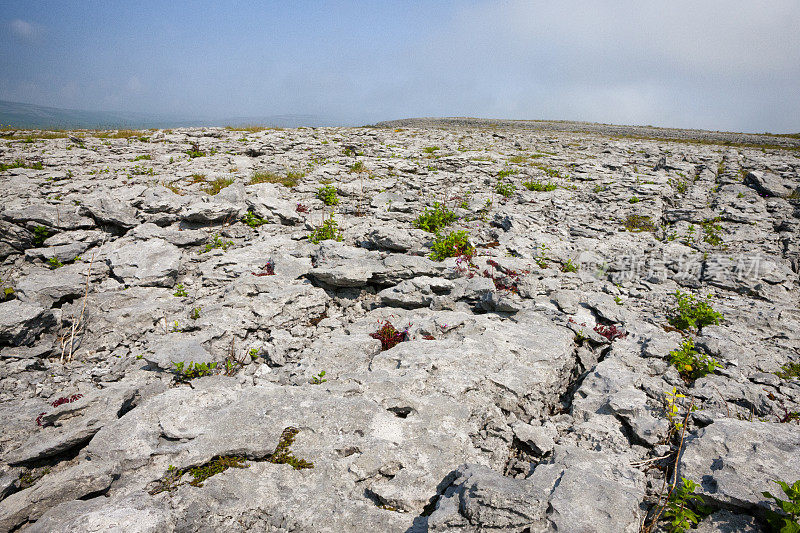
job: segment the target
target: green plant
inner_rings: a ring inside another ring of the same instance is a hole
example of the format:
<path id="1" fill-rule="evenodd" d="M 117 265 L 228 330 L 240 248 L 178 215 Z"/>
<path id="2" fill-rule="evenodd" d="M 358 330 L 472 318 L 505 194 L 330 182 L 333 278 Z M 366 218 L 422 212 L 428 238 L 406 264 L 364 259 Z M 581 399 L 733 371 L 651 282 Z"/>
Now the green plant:
<path id="1" fill-rule="evenodd" d="M 212 242 L 206 244 L 204 248 L 199 253 L 204 253 L 208 252 L 213 249 L 221 249 L 225 251 L 235 243 L 232 241 L 223 241 L 219 235 L 215 234 L 213 237 Z"/>
<path id="2" fill-rule="evenodd" d="M 495 191 L 502 196 L 506 198 L 513 196 L 516 191 L 516 185 L 511 182 L 501 180 L 496 184 Z"/>
<path id="3" fill-rule="evenodd" d="M 633 214 L 627 217 L 624 222 L 624 226 L 628 231 L 635 232 L 640 232 L 645 231 L 654 232 L 658 229 L 649 216 L 645 216 Z"/>
<path id="4" fill-rule="evenodd" d="M 152 160 L 152 155 L 148 154 L 144 155 L 141 155 L 137 156 L 130 161 L 133 161 L 148 160 Z"/>
<path id="5" fill-rule="evenodd" d="M 323 377 L 326 375 L 326 371 L 323 370 L 316 375 L 312 377 L 311 381 L 310 379 L 310 384 L 316 385 L 321 384 L 327 381 L 328 380 Z"/>
<path id="6" fill-rule="evenodd" d="M 599 193 L 608 189 L 608 186 L 600 184 L 593 186 L 593 192 L 595 193 Z"/>
<path id="7" fill-rule="evenodd" d="M 431 258 L 436 261 L 441 261 L 449 257 L 466 256 L 472 256 L 476 249 L 469 243 L 469 234 L 465 231 L 461 230 L 444 235 L 438 232 L 431 246 L 432 251 Z"/>
<path id="8" fill-rule="evenodd" d="M 781 510 L 783 514 L 770 510 L 766 510 L 767 520 L 773 531 L 781 533 L 800 533 L 800 480 L 794 482 L 791 486 L 782 481 L 774 480 L 781 488 L 789 500 L 783 500 L 766 491 L 762 492 L 763 497 L 772 499 Z"/>
<path id="9" fill-rule="evenodd" d="M 540 244 L 538 253 L 534 253 L 533 258 L 539 268 L 543 268 L 543 269 L 548 267 L 548 261 L 551 260 L 547 257 L 547 253 L 550 249 L 545 243 Z"/>
<path id="10" fill-rule="evenodd" d="M 275 450 L 268 459 L 269 462 L 276 464 L 289 464 L 295 469 L 306 469 L 314 467 L 314 463 L 295 457 L 290 449 L 300 429 L 293 427 L 287 427 L 283 431 Z"/>
<path id="11" fill-rule="evenodd" d="M 780 371 L 775 372 L 775 375 L 783 379 L 788 380 L 794 378 L 800 378 L 800 363 L 794 363 L 790 362 L 782 366 Z"/>
<path id="12" fill-rule="evenodd" d="M 497 177 L 501 180 L 517 173 L 517 170 L 512 168 L 507 168 L 500 170 L 497 175 Z"/>
<path id="13" fill-rule="evenodd" d="M 529 180 L 524 182 L 523 181 L 523 186 L 527 189 L 531 191 L 542 192 L 547 192 L 555 190 L 558 186 L 554 183 L 550 182 L 542 182 L 539 180 Z"/>
<path id="14" fill-rule="evenodd" d="M 180 283 L 176 285 L 176 291 L 173 295 L 177 297 L 185 297 L 189 296 L 185 289 L 184 285 Z"/>
<path id="15" fill-rule="evenodd" d="M 677 350 L 669 352 L 670 363 L 675 366 L 682 378 L 687 381 L 692 381 L 705 376 L 714 372 L 716 368 L 720 366 L 716 360 L 694 350 L 694 342 L 690 339 L 685 339 Z"/>
<path id="16" fill-rule="evenodd" d="M 283 176 L 267 171 L 255 171 L 251 177 L 250 184 L 267 183 L 277 183 L 289 188 L 295 187 L 299 183 L 299 178 L 297 174 L 291 172 L 291 175 Z"/>
<path id="17" fill-rule="evenodd" d="M 217 456 L 205 464 L 184 469 L 179 469 L 173 465 L 169 465 L 166 472 L 153 489 L 148 492 L 151 496 L 162 492 L 175 490 L 178 486 L 182 485 L 181 479 L 187 472 L 191 475 L 193 480 L 187 483 L 197 487 L 202 487 L 202 483 L 210 477 L 231 468 L 245 468 L 249 465 L 244 464 L 246 458 L 239 456 Z"/>
<path id="18" fill-rule="evenodd" d="M 422 214 L 417 217 L 413 223 L 415 227 L 433 233 L 455 221 L 456 217 L 455 213 L 446 208 L 442 203 L 435 202 L 432 208 L 426 208 Z"/>
<path id="19" fill-rule="evenodd" d="M 316 197 L 320 200 L 327 206 L 333 206 L 339 204 L 339 200 L 337 196 L 337 191 L 335 187 L 331 185 L 325 185 L 325 186 L 318 188 L 316 193 Z"/>
<path id="20" fill-rule="evenodd" d="M 13 299 L 15 296 L 15 292 L 13 288 L 11 287 L 3 287 L 1 292 L 0 290 L 0 302 L 7 301 Z"/>
<path id="21" fill-rule="evenodd" d="M 202 157 L 206 155 L 206 153 L 200 150 L 198 143 L 192 143 L 191 148 L 185 151 L 188 156 L 193 159 L 193 158 Z"/>
<path id="22" fill-rule="evenodd" d="M 267 220 L 256 216 L 253 212 L 248 210 L 242 219 L 242 222 L 251 227 L 254 228 L 267 223 Z"/>
<path id="23" fill-rule="evenodd" d="M 561 271 L 564 272 L 577 272 L 579 268 L 578 265 L 573 262 L 572 259 L 568 259 L 562 266 Z"/>
<path id="24" fill-rule="evenodd" d="M 623 300 L 618 296 L 614 296 L 614 300 L 617 305 L 623 305 Z"/>
<path id="25" fill-rule="evenodd" d="M 561 176 L 558 170 L 550 168 L 544 165 L 537 164 L 533 166 L 541 170 L 548 176 L 552 178 L 557 178 L 561 177 Z"/>
<path id="26" fill-rule="evenodd" d="M 632 204 L 633 204 L 637 203 L 641 201 L 638 197 L 634 196 L 629 199 L 629 203 Z"/>
<path id="27" fill-rule="evenodd" d="M 714 311 L 710 304 L 710 297 L 698 298 L 689 293 L 683 293 L 677 289 L 673 295 L 676 300 L 676 307 L 672 309 L 668 318 L 669 323 L 673 326 L 682 330 L 695 329 L 699 330 L 708 325 L 717 325 L 725 318 L 721 313 Z"/>
<path id="28" fill-rule="evenodd" d="M 180 381 L 186 381 L 205 376 L 212 375 L 217 367 L 218 366 L 218 362 L 204 363 L 197 363 L 191 362 L 187 365 L 183 362 L 173 362 L 175 369 L 174 371 L 179 382 Z"/>
<path id="29" fill-rule="evenodd" d="M 252 348 L 249 350 L 249 354 L 252 360 L 256 360 L 258 358 L 260 350 L 257 348 Z"/>
<path id="30" fill-rule="evenodd" d="M 179 324 L 180 323 L 176 320 L 175 319 L 172 329 L 169 331 L 174 332 L 181 332 L 183 331 Z"/>
<path id="31" fill-rule="evenodd" d="M 130 170 L 130 175 L 154 175 L 155 173 L 153 168 L 144 167 L 140 165 L 134 165 Z"/>
<path id="32" fill-rule="evenodd" d="M 724 242 L 720 235 L 722 231 L 722 226 L 716 223 L 720 221 L 719 217 L 712 219 L 706 219 L 701 222 L 701 226 L 703 230 L 704 234 L 703 238 L 704 242 L 711 244 L 713 246 L 723 246 Z"/>
<path id="33" fill-rule="evenodd" d="M 202 482 L 214 475 L 218 474 L 230 468 L 247 468 L 248 465 L 244 464 L 246 457 L 236 456 L 218 456 L 207 463 L 196 467 L 189 468 L 188 472 L 194 479 L 187 484 L 198 487 L 202 487 Z"/>
<path id="34" fill-rule="evenodd" d="M 34 233 L 33 244 L 39 247 L 43 245 L 46 239 L 53 235 L 53 233 L 47 227 L 39 225 L 34 228 L 33 235 Z"/>
<path id="35" fill-rule="evenodd" d="M 332 214 L 330 218 L 323 221 L 322 225 L 312 231 L 308 237 L 309 241 L 314 244 L 318 244 L 325 240 L 343 241 L 342 231 L 338 229 L 338 225 Z"/>
<path id="36" fill-rule="evenodd" d="M 56 257 L 50 257 L 47 262 L 49 266 L 50 269 L 55 269 L 59 268 L 63 266 L 63 263 Z"/>
<path id="37" fill-rule="evenodd" d="M 436 146 L 429 146 L 431 147 L 427 147 L 423 148 L 423 152 L 427 153 L 428 154 L 432 154 L 436 151 L 440 150 L 440 147 Z"/>
<path id="38" fill-rule="evenodd" d="M 218 194 L 221 190 L 230 185 L 235 181 L 231 178 L 225 178 L 219 177 L 208 183 L 202 188 L 203 192 L 204 192 L 210 195 L 214 195 Z"/>
<path id="39" fill-rule="evenodd" d="M 190 319 L 195 320 L 199 319 L 201 315 L 201 307 L 197 307 L 193 308 L 190 313 Z"/>
<path id="40" fill-rule="evenodd" d="M 362 161 L 358 161 L 349 167 L 349 171 L 352 173 L 358 173 L 367 172 L 368 170 Z"/>
<path id="41" fill-rule="evenodd" d="M 697 484 L 691 480 L 686 478 L 681 478 L 681 484 L 677 489 L 672 491 L 666 503 L 666 509 L 663 515 L 671 522 L 668 531 L 671 533 L 682 533 L 698 524 L 703 517 L 711 513 L 711 509 L 704 505 L 704 501 L 700 495 L 694 494 Z"/>

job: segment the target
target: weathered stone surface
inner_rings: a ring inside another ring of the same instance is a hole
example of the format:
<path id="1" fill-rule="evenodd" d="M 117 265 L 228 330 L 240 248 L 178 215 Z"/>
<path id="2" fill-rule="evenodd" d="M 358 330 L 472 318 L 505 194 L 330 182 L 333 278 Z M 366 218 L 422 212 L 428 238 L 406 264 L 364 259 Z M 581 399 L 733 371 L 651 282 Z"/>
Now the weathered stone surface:
<path id="1" fill-rule="evenodd" d="M 85 462 L 48 475 L 46 479 L 25 490 L 12 494 L 0 502 L 0 529 L 7 531 L 13 530 L 27 521 L 34 521 L 56 504 L 66 501 L 75 500 L 84 496 L 103 491 L 111 485 L 116 473 L 105 465 L 89 462 Z"/>
<path id="2" fill-rule="evenodd" d="M 107 193 L 98 193 L 87 196 L 81 201 L 81 213 L 90 216 L 100 224 L 106 224 L 119 227 L 125 230 L 129 229 L 135 226 L 139 223 L 136 217 L 136 209 L 126 203 L 124 198 L 113 196 Z"/>
<path id="3" fill-rule="evenodd" d="M 32 273 L 19 280 L 16 289 L 19 299 L 23 301 L 33 303 L 49 308 L 56 303 L 60 303 L 68 299 L 73 299 L 83 295 L 86 289 L 86 277 L 74 269 L 62 267 L 54 270 L 43 270 Z"/>
<path id="4" fill-rule="evenodd" d="M 108 263 L 114 276 L 121 278 L 126 284 L 144 286 L 155 286 L 172 287 L 177 277 L 182 255 L 177 247 L 159 238 L 155 238 L 140 244 L 127 244 L 112 251 L 108 257 Z"/>
<path id="5" fill-rule="evenodd" d="M 800 478 L 800 464 L 796 460 L 800 451 L 797 428 L 791 424 L 776 424 L 738 420 L 718 420 L 686 439 L 686 447 L 680 463 L 682 475 L 698 482 L 700 492 L 706 500 L 728 509 L 741 509 L 752 512 L 765 502 L 762 491 L 774 492 L 780 489 L 771 481 L 775 479 L 792 482 Z"/>
<path id="6" fill-rule="evenodd" d="M 54 324 L 54 317 L 50 311 L 34 303 L 23 302 L 18 300 L 11 300 L 6 302 L 0 302 L 0 346 L 5 345 L 18 346 L 32 343 L 38 335 Z"/>
<path id="7" fill-rule="evenodd" d="M 685 447 L 677 474 L 695 480 L 713 511 L 699 530 L 728 531 L 763 529 L 764 490 L 779 491 L 771 479 L 795 481 L 800 383 L 791 371 L 800 360 L 800 208 L 800 171 L 794 151 L 657 140 L 664 137 L 797 146 L 796 138 L 586 124 L 429 119 L 382 128 L 328 128 L 245 131 L 209 127 L 147 132 L 152 142 L 81 135 L 83 150 L 68 138 L 4 143 L 3 159 L 43 160 L 47 170 L 3 170 L 0 204 L 0 300 L 0 346 L 0 530 L 63 531 L 398 531 L 637 531 L 644 515 L 654 516 L 664 473 L 680 443 L 665 410 L 668 393 L 679 398 L 673 422 L 685 419 Z M 474 253 L 432 261 L 433 234 L 415 227 L 416 218 L 438 201 L 458 217 L 438 232 L 467 231 Z M 717 324 L 680 332 L 672 325 L 678 289 L 705 299 L 725 317 Z M 248 467 L 227 469 L 193 486 L 186 472 L 173 491 L 152 494 L 171 466 L 197 468 L 219 455 L 243 455 Z M 687 340 L 720 366 L 695 380 L 671 364 L 671 354 Z M 286 427 L 298 428 L 290 453 L 315 465 L 307 470 L 269 461 Z M 175 375 L 175 362 L 219 363 L 211 375 L 187 381 Z M 309 233 L 333 215 L 343 240 L 310 243 Z M 248 184 L 259 171 L 300 175 L 296 184 Z M 337 189 L 338 205 L 325 206 L 316 193 L 325 184 Z M 500 172 L 516 190 L 506 198 L 495 189 Z M 555 190 L 527 190 L 530 182 L 551 183 Z M 242 223 L 247 209 L 263 222 Z M 186 158 L 195 143 L 206 156 Z M 46 270 L 53 256 L 66 265 Z M 607 137 L 612 132 L 641 138 Z"/>
<path id="8" fill-rule="evenodd" d="M 170 334 L 168 337 L 158 343 L 154 349 L 154 353 L 145 355 L 145 360 L 149 363 L 167 371 L 175 371 L 175 363 L 184 362 L 188 368 L 190 361 L 197 364 L 204 363 L 208 364 L 216 360 L 196 339 L 186 338 L 180 334 Z"/>

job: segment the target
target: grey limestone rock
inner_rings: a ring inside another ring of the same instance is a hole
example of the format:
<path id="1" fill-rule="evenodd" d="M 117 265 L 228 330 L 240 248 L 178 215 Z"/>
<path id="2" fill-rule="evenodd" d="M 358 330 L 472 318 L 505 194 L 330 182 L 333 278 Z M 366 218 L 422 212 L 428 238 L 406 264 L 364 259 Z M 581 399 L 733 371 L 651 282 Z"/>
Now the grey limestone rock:
<path id="1" fill-rule="evenodd" d="M 156 286 L 171 287 L 175 282 L 181 262 L 181 252 L 177 247 L 159 238 L 155 238 L 142 243 L 132 243 L 124 245 L 110 252 L 107 260 L 114 276 L 120 278 L 127 284 L 143 286 Z"/>

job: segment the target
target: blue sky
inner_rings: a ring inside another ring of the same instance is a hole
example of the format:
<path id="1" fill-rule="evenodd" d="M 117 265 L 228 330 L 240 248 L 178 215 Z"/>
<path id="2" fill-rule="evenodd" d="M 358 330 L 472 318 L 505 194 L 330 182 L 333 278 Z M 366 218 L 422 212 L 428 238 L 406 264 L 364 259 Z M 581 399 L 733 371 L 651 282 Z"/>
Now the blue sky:
<path id="1" fill-rule="evenodd" d="M 528 119 L 560 119 L 745 131 L 800 132 L 800 3 L 795 0 L 751 1 L 725 0 L 650 2 L 618 0 L 546 2 L 524 1 L 315 1 L 250 2 L 64 1 L 0 1 L 0 99 L 67 108 L 208 117 L 249 117 L 282 114 L 308 114 L 349 126 L 411 116 L 470 116 Z"/>

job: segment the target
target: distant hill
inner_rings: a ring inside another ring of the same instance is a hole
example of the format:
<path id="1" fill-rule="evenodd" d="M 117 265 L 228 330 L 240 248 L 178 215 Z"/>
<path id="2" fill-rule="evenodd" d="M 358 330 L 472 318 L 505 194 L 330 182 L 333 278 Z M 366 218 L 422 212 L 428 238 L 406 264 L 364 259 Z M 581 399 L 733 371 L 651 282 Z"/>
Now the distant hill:
<path id="1" fill-rule="evenodd" d="M 106 129 L 129 128 L 133 129 L 186 127 L 193 126 L 255 125 L 288 127 L 336 125 L 331 121 L 312 115 L 292 114 L 246 117 L 190 117 L 175 115 L 164 115 L 124 112 L 93 111 L 66 109 L 0 100 L 0 124 L 4 126 L 9 125 L 18 128 L 41 129 Z"/>

